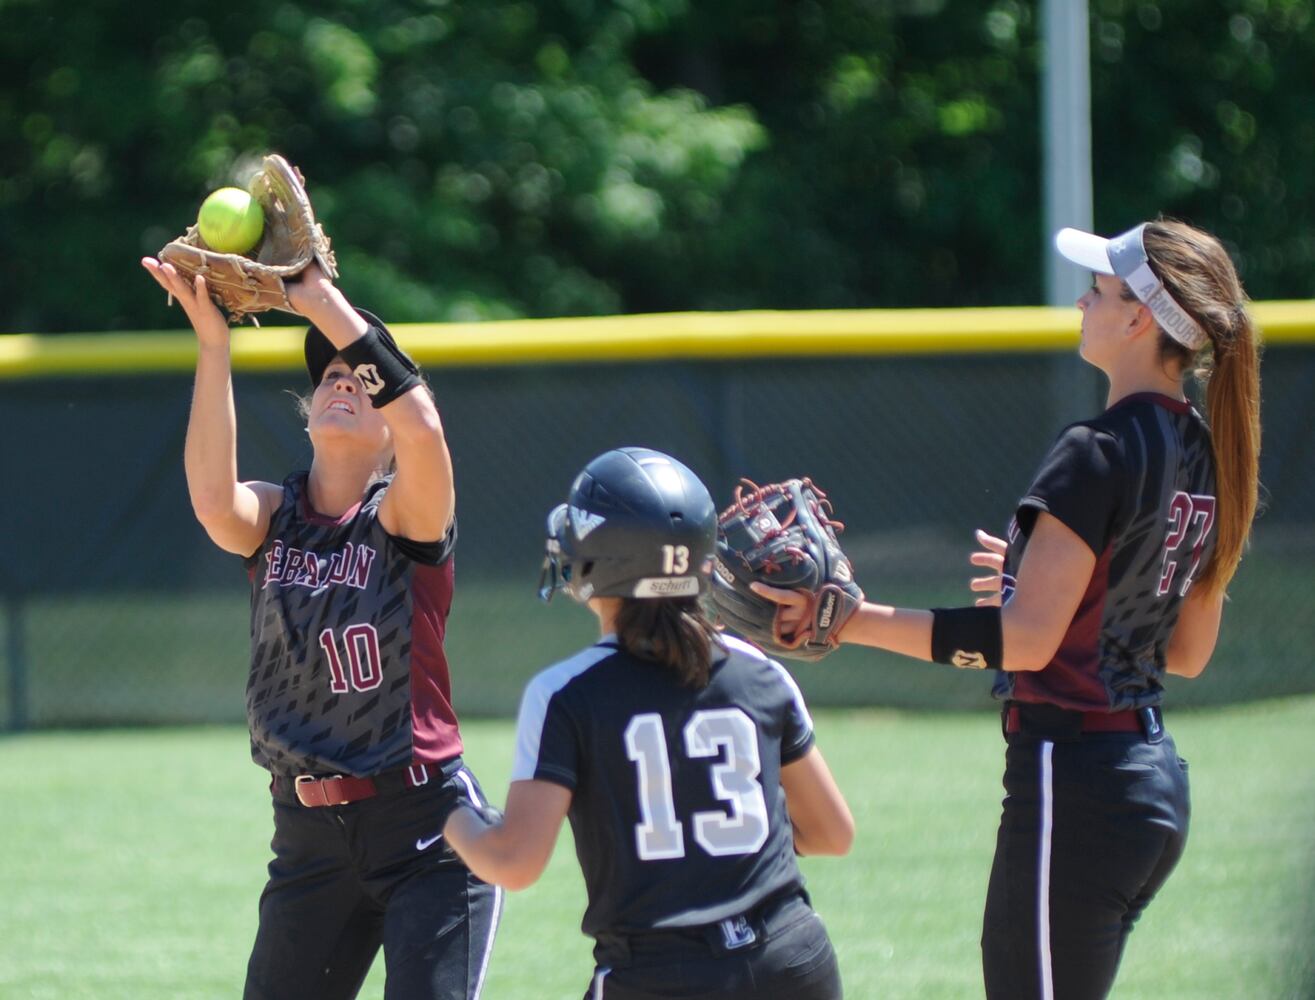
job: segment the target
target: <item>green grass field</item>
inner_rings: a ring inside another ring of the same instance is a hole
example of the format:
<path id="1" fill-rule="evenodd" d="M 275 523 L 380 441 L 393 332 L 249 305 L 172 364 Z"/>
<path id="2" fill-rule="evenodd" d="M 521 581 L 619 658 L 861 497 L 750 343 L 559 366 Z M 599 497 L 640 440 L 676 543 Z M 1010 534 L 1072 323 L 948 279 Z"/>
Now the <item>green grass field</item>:
<path id="1" fill-rule="evenodd" d="M 0 788 L 8 815 L 0 863 L 0 996 L 8 1000 L 232 998 L 239 995 L 271 830 L 262 772 L 249 763 L 244 731 L 227 728 L 50 732 L 0 739 Z M 997 720 L 989 716 L 851 711 L 818 713 L 818 738 L 855 810 L 860 836 L 849 858 L 804 860 L 815 903 L 832 931 L 849 998 L 979 998 L 979 921 L 999 808 L 1002 755 Z M 1171 715 L 1170 728 L 1193 769 L 1194 825 L 1184 862 L 1133 935 L 1114 996 L 1123 1000 L 1261 1000 L 1310 997 L 1315 909 L 1311 902 L 1315 825 L 1315 697 Z M 489 1000 L 577 1000 L 591 969 L 589 942 L 578 931 L 584 892 L 569 842 L 564 838 L 542 882 L 509 899 L 485 994 Z M 467 758 L 495 797 L 505 791 L 512 747 L 510 722 L 480 722 L 466 726 Z M 379 961 L 362 996 L 382 996 L 382 965 Z"/>

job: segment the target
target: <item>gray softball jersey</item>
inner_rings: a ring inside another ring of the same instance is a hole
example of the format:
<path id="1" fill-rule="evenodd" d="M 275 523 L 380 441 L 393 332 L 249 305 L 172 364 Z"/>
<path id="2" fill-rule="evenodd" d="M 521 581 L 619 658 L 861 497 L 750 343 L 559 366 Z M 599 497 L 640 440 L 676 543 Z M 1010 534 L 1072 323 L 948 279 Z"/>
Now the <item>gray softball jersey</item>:
<path id="1" fill-rule="evenodd" d="M 309 504 L 306 472 L 297 472 L 283 482 L 283 498 L 260 549 L 246 560 L 251 586 L 251 664 L 246 697 L 253 760 L 277 775 L 299 774 L 368 776 L 411 764 L 444 761 L 460 754 L 462 747 L 451 695 L 449 669 L 443 645 L 453 588 L 455 523 L 441 542 L 418 543 L 388 535 L 378 520 L 378 510 L 392 477 L 372 483 L 361 502 L 338 519 L 318 515 Z"/>

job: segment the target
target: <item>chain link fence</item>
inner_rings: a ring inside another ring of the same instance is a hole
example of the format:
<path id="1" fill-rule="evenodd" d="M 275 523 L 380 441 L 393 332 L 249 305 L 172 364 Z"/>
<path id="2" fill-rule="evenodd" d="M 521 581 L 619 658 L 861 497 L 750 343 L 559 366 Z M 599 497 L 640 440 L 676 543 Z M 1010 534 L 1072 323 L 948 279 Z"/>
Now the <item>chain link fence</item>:
<path id="1" fill-rule="evenodd" d="M 431 375 L 453 452 L 458 490 L 457 588 L 447 643 L 458 711 L 467 716 L 513 714 L 524 682 L 538 669 L 593 639 L 593 616 L 565 599 L 544 606 L 535 597 L 544 518 L 585 462 L 607 448 L 640 444 L 676 454 L 705 479 L 718 502 L 727 502 L 740 475 L 762 482 L 806 473 L 827 490 L 847 528 L 842 538 L 870 597 L 905 606 L 968 603 L 974 528 L 1001 533 L 1046 448 L 1064 423 L 1100 411 L 1100 377 L 1069 354 L 1046 353 L 719 362 L 618 363 L 436 369 Z M 219 552 L 192 518 L 181 464 L 190 375 L 8 381 L 4 452 L 12 483 L 5 493 L 0 721 L 11 728 L 117 724 L 165 724 L 241 721 L 248 648 L 247 578 L 240 559 Z M 1175 704 L 1217 703 L 1315 691 L 1310 604 L 1315 562 L 1315 479 L 1306 429 L 1315 424 L 1315 349 L 1281 344 L 1264 360 L 1266 507 L 1232 593 L 1215 661 L 1197 682 L 1170 682 Z M 988 678 L 868 650 L 843 649 L 822 663 L 797 665 L 795 673 L 812 704 L 972 709 L 990 706 Z M 277 482 L 309 461 L 310 449 L 291 394 L 305 386 L 300 373 L 236 376 L 241 476 Z"/>

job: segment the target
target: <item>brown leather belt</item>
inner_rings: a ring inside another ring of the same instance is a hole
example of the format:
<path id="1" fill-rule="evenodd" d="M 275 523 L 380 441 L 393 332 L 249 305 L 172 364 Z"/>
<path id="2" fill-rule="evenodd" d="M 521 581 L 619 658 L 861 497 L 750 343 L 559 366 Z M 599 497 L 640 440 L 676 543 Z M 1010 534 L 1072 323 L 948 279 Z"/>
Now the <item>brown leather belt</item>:
<path id="1" fill-rule="evenodd" d="M 303 806 L 312 808 L 344 805 L 374 797 L 382 792 L 404 788 L 415 788 L 427 784 L 431 777 L 431 766 L 422 763 L 371 777 L 357 777 L 338 775 L 321 778 L 301 774 L 291 781 L 297 799 Z M 290 779 L 275 775 L 275 783 L 288 783 Z M 432 773 L 441 775 L 441 769 L 433 765 Z"/>

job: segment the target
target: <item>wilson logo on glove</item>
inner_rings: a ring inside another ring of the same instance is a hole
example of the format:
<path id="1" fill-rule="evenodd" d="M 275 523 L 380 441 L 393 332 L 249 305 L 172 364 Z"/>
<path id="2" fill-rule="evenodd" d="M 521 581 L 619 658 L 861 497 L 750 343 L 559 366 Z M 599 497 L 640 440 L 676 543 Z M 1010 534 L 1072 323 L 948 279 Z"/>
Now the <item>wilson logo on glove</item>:
<path id="1" fill-rule="evenodd" d="M 817 624 L 820 629 L 826 629 L 830 627 L 835 610 L 838 598 L 834 591 L 828 591 L 824 598 L 818 615 Z"/>

